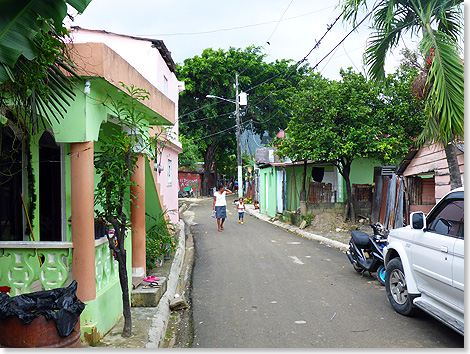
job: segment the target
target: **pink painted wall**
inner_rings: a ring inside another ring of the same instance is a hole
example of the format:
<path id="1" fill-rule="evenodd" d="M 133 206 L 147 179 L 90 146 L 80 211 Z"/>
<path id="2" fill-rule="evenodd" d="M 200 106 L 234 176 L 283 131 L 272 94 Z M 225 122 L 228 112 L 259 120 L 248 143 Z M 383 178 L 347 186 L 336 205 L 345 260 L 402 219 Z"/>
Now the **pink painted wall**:
<path id="1" fill-rule="evenodd" d="M 442 147 L 435 145 L 425 146 L 421 148 L 405 170 L 403 174 L 406 177 L 433 174 L 435 178 L 435 192 L 436 204 L 447 193 L 451 190 L 450 183 L 450 178 L 447 161 L 444 149 Z M 456 148 L 457 157 L 461 174 L 462 184 L 464 183 L 464 153 Z"/>

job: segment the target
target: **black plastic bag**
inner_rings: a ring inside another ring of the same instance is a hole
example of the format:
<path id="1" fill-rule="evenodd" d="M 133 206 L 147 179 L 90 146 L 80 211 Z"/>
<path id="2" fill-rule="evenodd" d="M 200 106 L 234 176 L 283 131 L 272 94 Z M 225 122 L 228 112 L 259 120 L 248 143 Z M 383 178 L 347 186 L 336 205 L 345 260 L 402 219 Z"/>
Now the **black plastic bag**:
<path id="1" fill-rule="evenodd" d="M 61 288 L 24 294 L 12 297 L 4 293 L 0 293 L 0 319 L 4 319 L 9 316 L 17 316 L 21 321 L 25 325 L 31 322 L 33 319 L 42 315 L 48 320 L 53 319 L 55 320 L 58 333 L 61 337 L 66 337 L 70 335 L 80 316 L 86 305 L 76 297 L 77 283 L 75 279 L 73 282 L 66 288 Z"/>

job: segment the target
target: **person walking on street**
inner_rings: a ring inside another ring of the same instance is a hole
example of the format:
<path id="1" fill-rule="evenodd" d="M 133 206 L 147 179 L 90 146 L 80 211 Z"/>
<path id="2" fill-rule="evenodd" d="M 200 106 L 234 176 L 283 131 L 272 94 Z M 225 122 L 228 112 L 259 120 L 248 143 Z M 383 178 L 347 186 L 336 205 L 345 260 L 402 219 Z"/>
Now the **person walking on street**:
<path id="1" fill-rule="evenodd" d="M 238 201 L 237 207 L 239 218 L 238 222 L 242 224 L 243 226 L 243 222 L 244 216 L 245 206 L 243 202 L 243 198 L 239 198 L 239 203 Z"/>
<path id="2" fill-rule="evenodd" d="M 232 194 L 232 191 L 226 188 L 225 187 L 224 185 L 220 185 L 218 191 L 214 193 L 213 210 L 215 210 L 216 214 L 217 223 L 218 227 L 218 231 L 220 232 L 224 230 L 223 225 L 225 220 L 227 216 L 226 211 L 226 195 Z"/>

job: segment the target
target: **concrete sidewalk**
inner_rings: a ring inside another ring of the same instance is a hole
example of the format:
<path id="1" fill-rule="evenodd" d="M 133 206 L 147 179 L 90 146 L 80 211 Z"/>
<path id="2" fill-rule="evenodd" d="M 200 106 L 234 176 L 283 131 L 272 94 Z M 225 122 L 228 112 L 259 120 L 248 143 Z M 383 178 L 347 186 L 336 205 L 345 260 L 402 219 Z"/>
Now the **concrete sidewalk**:
<path id="1" fill-rule="evenodd" d="M 128 339 L 121 336 L 124 320 L 123 319 L 95 346 L 100 347 L 131 348 L 160 348 L 163 344 L 171 313 L 170 304 L 172 300 L 185 295 L 190 280 L 194 253 L 193 241 L 190 227 L 192 223 L 190 212 L 185 215 L 185 211 L 189 209 L 191 204 L 205 199 L 199 198 L 185 198 L 181 200 L 182 206 L 179 211 L 181 218 L 179 228 L 179 245 L 173 257 L 161 267 L 156 268 L 149 273 L 167 281 L 166 290 L 156 307 L 131 307 L 131 313 L 133 328 L 133 335 Z M 322 236 L 305 231 L 296 226 L 281 222 L 262 214 L 251 204 L 246 204 L 246 212 L 253 216 L 270 223 L 287 231 L 310 239 L 338 249 L 345 252 L 349 245 Z"/>

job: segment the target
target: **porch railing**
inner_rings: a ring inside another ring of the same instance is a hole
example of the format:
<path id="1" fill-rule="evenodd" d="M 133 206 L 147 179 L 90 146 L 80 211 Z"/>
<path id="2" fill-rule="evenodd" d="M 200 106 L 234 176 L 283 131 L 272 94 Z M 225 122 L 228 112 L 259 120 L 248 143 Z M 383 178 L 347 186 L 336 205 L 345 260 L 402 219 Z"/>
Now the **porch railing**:
<path id="1" fill-rule="evenodd" d="M 10 295 L 14 296 L 41 290 L 49 290 L 67 286 L 71 277 L 71 258 L 73 250 L 73 242 L 1 241 L 0 246 L 0 286 L 7 286 L 11 288 Z M 97 294 L 101 291 L 105 291 L 108 284 L 118 282 L 118 264 L 108 246 L 107 237 L 95 240 L 95 277 Z"/>

